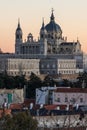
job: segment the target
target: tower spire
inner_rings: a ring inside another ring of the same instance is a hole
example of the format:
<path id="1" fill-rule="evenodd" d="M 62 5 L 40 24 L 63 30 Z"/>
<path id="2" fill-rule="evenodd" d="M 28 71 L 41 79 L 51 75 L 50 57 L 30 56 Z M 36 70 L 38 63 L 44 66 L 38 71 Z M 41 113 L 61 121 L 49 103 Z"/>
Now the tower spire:
<path id="1" fill-rule="evenodd" d="M 42 18 L 42 25 L 41 30 L 44 30 L 44 18 Z"/>
<path id="2" fill-rule="evenodd" d="M 79 44 L 79 38 L 77 36 L 77 41 Z"/>
<path id="3" fill-rule="evenodd" d="M 52 7 L 52 14 L 54 10 Z"/>
<path id="4" fill-rule="evenodd" d="M 44 16 L 42 19 L 42 26 L 44 29 Z"/>
<path id="5" fill-rule="evenodd" d="M 18 28 L 20 28 L 20 18 L 18 18 Z"/>
<path id="6" fill-rule="evenodd" d="M 51 21 L 54 21 L 55 18 L 53 13 L 54 9 L 52 7 L 51 11 L 52 13 L 51 14 L 51 18 L 50 16 Z"/>

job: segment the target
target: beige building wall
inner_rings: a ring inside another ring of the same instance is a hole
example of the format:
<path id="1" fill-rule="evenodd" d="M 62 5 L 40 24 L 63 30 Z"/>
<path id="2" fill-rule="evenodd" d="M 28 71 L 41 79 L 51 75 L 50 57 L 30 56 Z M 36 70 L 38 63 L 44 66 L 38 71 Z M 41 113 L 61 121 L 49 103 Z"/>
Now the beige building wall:
<path id="1" fill-rule="evenodd" d="M 79 105 L 87 105 L 87 89 L 84 90 L 79 88 L 58 88 L 57 90 L 53 92 L 53 104 L 56 104 L 63 105 L 61 104 L 66 105 L 73 105 L 74 106 L 78 104 Z"/>
<path id="2" fill-rule="evenodd" d="M 72 59 L 58 59 L 57 63 L 58 67 L 58 71 L 57 69 L 58 73 L 59 74 L 75 74 L 76 72 L 76 60 Z"/>
<path id="3" fill-rule="evenodd" d="M 0 107 L 4 107 L 2 106 L 6 103 L 8 104 L 11 103 L 9 104 L 14 103 L 23 103 L 24 101 L 24 90 L 22 89 L 0 89 Z M 9 103 L 9 98 L 10 98 L 10 102 Z M 10 97 L 9 97 L 9 96 L 10 96 Z"/>
<path id="4" fill-rule="evenodd" d="M 1 69 L 0 67 L 1 70 L 0 71 L 5 71 L 5 69 L 8 74 L 9 75 L 13 75 L 13 76 L 17 75 L 21 75 L 22 74 L 28 76 L 32 73 L 30 72 L 33 72 L 38 75 L 40 74 L 39 69 L 39 59 L 23 59 L 11 58 L 6 59 L 8 60 L 2 59 L 0 59 L 0 63 Z"/>

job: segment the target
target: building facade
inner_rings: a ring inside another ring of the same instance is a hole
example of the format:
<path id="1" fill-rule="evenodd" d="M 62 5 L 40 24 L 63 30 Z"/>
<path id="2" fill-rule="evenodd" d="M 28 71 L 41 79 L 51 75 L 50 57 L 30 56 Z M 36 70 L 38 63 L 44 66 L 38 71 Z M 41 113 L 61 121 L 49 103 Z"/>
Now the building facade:
<path id="1" fill-rule="evenodd" d="M 81 45 L 78 39 L 77 40 L 76 42 L 69 42 L 67 41 L 67 37 L 63 37 L 62 34 L 62 30 L 59 24 L 56 23 L 54 15 L 53 10 L 52 11 L 49 23 L 45 25 L 44 21 L 43 19 L 42 25 L 40 29 L 40 35 L 37 41 L 35 40 L 34 39 L 32 33 L 29 33 L 26 40 L 24 42 L 23 39 L 23 33 L 20 25 L 20 21 L 18 21 L 18 25 L 15 34 L 15 53 L 13 54 L 0 54 L 0 65 L 1 66 L 0 72 L 5 71 L 5 68 L 8 72 L 8 74 L 15 75 L 17 75 L 19 70 L 19 68 L 21 68 L 23 72 L 23 74 L 28 75 L 30 75 L 31 72 L 33 72 L 38 75 L 41 74 L 60 74 L 58 73 L 65 74 L 73 74 L 81 72 L 83 72 L 83 54 L 81 49 Z M 34 66 L 30 67 L 31 61 Z M 12 67 L 12 64 L 14 64 L 15 67 Z M 5 67 L 3 67 L 3 65 L 4 64 Z M 20 65 L 21 63 L 21 67 L 19 67 Z M 3 68 L 3 70 L 2 71 L 2 66 Z M 3 62 L 6 61 L 6 63 Z"/>
<path id="2" fill-rule="evenodd" d="M 16 58 L 8 58 L 4 59 L 0 59 L 1 66 L 0 67 L 0 72 L 5 72 L 5 70 L 7 74 L 10 75 L 16 76 L 17 75 L 24 75 L 28 76 L 32 73 L 30 72 L 34 72 L 36 75 L 40 75 L 39 68 L 39 59 L 24 59 L 18 58 L 20 59 Z"/>
<path id="3" fill-rule="evenodd" d="M 53 102 L 52 100 L 53 104 L 60 104 L 58 105 L 62 104 L 67 105 L 65 104 L 70 105 L 76 106 L 78 103 L 79 106 L 83 105 L 87 105 L 87 99 L 86 101 L 87 95 L 87 89 L 79 88 L 56 88 L 58 89 L 54 90 L 53 95 Z"/>
<path id="4" fill-rule="evenodd" d="M 68 105 L 66 106 L 72 105 L 73 107 L 78 105 L 77 104 L 80 106 L 83 105 L 87 105 L 87 89 L 79 88 L 74 88 L 64 87 L 66 88 L 62 87 L 43 87 L 39 89 L 37 87 L 36 92 L 36 104 L 45 104 L 43 105 L 47 104 L 51 105 L 49 104 L 60 105 L 58 106 L 63 105 Z"/>
<path id="5" fill-rule="evenodd" d="M 60 26 L 60 25 L 55 22 L 55 18 L 53 13 L 53 9 L 51 14 L 50 21 L 46 26 L 43 19 L 42 26 L 40 29 L 40 35 L 38 41 L 34 41 L 33 38 L 33 36 L 30 32 L 27 37 L 27 38 L 28 39 L 23 42 L 23 35 L 22 30 L 20 26 L 20 22 L 18 22 L 18 26 L 15 33 L 15 53 L 18 54 L 41 54 L 45 55 L 50 54 L 66 54 L 81 53 L 81 45 L 78 39 L 77 38 L 77 42 L 67 42 L 67 37 L 64 38 L 62 35 L 62 30 Z"/>
<path id="6" fill-rule="evenodd" d="M 10 89 L 12 90 L 8 89 L 0 89 L 0 108 L 5 107 L 9 107 L 10 104 L 17 103 L 23 103 L 24 101 L 24 90 L 22 89 Z M 3 107 L 3 105 L 4 105 L 4 106 Z"/>

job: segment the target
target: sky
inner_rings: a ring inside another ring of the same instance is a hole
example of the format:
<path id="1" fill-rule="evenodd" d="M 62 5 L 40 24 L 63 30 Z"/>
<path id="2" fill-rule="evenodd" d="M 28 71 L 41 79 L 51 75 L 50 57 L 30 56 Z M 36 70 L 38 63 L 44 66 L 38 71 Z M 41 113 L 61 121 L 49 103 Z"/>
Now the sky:
<path id="1" fill-rule="evenodd" d="M 64 37 L 67 36 L 67 40 L 70 41 L 76 41 L 77 39 L 78 38 L 81 44 L 83 52 L 87 52 L 87 0 L 0 0 L 0 47 L 3 52 L 14 52 L 15 48 L 15 32 L 17 27 L 18 21 L 19 17 L 20 18 L 20 22 L 23 33 L 23 41 L 26 39 L 28 34 L 31 33 L 33 34 L 34 38 L 34 39 L 38 39 L 40 30 L 42 24 L 42 20 L 44 17 L 45 26 L 50 20 L 51 11 L 52 7 L 54 10 L 54 14 L 56 23 L 60 25 L 63 32 L 63 34 L 62 34 Z"/>

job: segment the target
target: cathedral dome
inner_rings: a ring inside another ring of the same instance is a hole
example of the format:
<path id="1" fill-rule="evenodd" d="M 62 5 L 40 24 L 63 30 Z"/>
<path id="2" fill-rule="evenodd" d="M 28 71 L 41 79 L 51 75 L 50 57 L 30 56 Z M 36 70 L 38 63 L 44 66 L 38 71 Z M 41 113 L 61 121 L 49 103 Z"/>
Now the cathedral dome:
<path id="1" fill-rule="evenodd" d="M 61 29 L 59 25 L 54 22 L 56 21 L 50 21 L 50 23 L 45 26 L 45 28 L 47 31 L 48 32 L 55 31 L 57 34 L 57 32 L 61 32 Z"/>
<path id="2" fill-rule="evenodd" d="M 55 18 L 53 13 L 53 9 L 52 11 L 52 15 L 51 13 L 50 22 L 45 26 L 45 30 L 46 29 L 48 33 L 54 33 L 52 32 L 56 33 L 60 38 L 62 34 L 62 32 L 61 27 L 55 22 Z"/>

